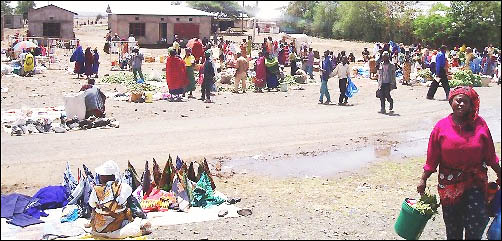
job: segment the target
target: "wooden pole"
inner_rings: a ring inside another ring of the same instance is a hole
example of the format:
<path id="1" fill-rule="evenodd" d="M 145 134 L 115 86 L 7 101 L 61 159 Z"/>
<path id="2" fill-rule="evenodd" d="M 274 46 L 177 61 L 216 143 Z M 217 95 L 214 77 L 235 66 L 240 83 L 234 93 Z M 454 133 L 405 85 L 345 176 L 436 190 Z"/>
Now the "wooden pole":
<path id="1" fill-rule="evenodd" d="M 243 11 L 241 11 L 241 32 L 244 33 L 243 25 L 244 25 L 243 19 L 244 9 L 245 5 L 244 7 L 244 1 L 242 2 L 243 6 Z"/>

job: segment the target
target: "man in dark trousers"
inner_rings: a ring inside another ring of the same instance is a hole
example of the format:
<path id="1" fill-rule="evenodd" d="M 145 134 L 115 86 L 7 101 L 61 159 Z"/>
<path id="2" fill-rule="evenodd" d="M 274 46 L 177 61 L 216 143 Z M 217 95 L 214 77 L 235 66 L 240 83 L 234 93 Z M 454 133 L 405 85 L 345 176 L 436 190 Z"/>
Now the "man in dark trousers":
<path id="1" fill-rule="evenodd" d="M 450 88 L 449 83 L 447 77 L 446 67 L 447 63 L 446 55 L 445 55 L 447 48 L 444 44 L 440 49 L 440 53 L 437 54 L 436 59 L 436 69 L 437 79 L 433 80 L 429 88 L 426 99 L 433 99 L 439 85 L 437 78 L 438 78 L 442 85 L 446 95 L 446 99 L 448 99 L 449 92 Z"/>
<path id="2" fill-rule="evenodd" d="M 209 50 L 205 52 L 205 56 L 206 60 L 204 64 L 203 72 L 204 76 L 203 77 L 203 81 L 201 87 L 202 95 L 200 99 L 198 99 L 206 102 L 204 103 L 211 103 L 210 96 L 210 92 L 214 81 L 214 77 L 215 75 L 213 63 L 211 59 L 211 55 L 210 50 Z"/>

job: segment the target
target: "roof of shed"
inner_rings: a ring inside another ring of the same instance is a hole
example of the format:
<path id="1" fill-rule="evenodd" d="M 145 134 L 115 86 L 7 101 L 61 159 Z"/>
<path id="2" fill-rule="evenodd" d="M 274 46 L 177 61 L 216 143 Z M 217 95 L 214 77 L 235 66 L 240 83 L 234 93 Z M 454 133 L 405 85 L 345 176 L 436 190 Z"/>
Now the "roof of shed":
<path id="1" fill-rule="evenodd" d="M 30 10 L 31 11 L 35 11 L 45 8 L 52 6 L 60 9 L 74 14 L 75 15 L 79 15 L 76 13 L 63 8 L 57 6 L 52 4 L 49 4 L 49 5 L 34 9 Z"/>

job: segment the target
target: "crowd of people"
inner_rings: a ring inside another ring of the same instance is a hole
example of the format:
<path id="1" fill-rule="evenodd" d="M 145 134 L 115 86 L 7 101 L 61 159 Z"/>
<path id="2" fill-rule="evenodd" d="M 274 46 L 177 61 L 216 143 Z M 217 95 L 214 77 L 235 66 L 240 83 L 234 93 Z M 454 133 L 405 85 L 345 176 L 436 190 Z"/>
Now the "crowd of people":
<path id="1" fill-rule="evenodd" d="M 83 48 L 80 44 L 80 41 L 77 41 L 77 46 L 72 55 L 69 62 L 75 62 L 74 68 L 74 72 L 77 76 L 79 78 L 85 75 L 88 79 L 92 77 L 98 78 L 99 64 L 100 64 L 99 60 L 99 56 L 97 48 L 91 51 L 91 47 L 87 47 L 84 54 Z"/>

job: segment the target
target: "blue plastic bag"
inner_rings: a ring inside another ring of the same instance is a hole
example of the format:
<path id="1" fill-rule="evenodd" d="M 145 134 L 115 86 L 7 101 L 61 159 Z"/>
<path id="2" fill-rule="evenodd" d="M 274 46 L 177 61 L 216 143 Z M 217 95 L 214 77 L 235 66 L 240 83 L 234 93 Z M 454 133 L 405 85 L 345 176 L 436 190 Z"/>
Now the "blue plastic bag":
<path id="1" fill-rule="evenodd" d="M 346 90 L 345 95 L 350 98 L 356 93 L 358 92 L 358 89 L 356 85 L 351 81 L 350 77 L 347 78 L 348 82 L 348 85 Z"/>
<path id="2" fill-rule="evenodd" d="M 491 224 L 488 230 L 487 235 L 488 240 L 501 240 L 501 213 L 499 212 Z"/>

